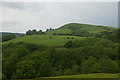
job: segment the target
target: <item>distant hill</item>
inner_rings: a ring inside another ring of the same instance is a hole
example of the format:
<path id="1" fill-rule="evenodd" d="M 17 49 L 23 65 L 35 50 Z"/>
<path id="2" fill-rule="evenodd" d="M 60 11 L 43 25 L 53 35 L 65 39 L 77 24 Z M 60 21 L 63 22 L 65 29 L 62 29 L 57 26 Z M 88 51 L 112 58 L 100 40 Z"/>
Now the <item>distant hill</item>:
<path id="1" fill-rule="evenodd" d="M 105 26 L 96 25 L 84 24 L 74 23 L 70 23 L 65 25 L 64 25 L 57 29 L 48 31 L 45 33 L 50 34 L 61 34 L 59 33 L 65 34 L 69 34 L 78 35 L 82 35 L 85 36 L 83 35 L 95 34 L 99 34 L 100 32 L 107 31 L 111 32 L 112 31 L 115 29 L 118 29 L 116 28 Z"/>
<path id="2" fill-rule="evenodd" d="M 8 34 L 10 34 L 12 32 L 0 32 L 0 36 Z M 22 33 L 13 33 L 14 34 L 15 34 L 16 37 L 19 37 L 25 34 Z"/>

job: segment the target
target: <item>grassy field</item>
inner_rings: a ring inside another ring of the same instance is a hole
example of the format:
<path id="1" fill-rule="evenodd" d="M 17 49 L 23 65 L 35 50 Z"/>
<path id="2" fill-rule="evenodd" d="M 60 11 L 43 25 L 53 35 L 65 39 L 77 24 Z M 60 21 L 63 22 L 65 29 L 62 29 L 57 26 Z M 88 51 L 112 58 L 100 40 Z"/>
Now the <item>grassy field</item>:
<path id="1" fill-rule="evenodd" d="M 44 77 L 47 78 L 118 78 L 118 74 L 114 74 L 106 73 L 98 73 L 94 74 L 87 74 L 73 75 L 68 75 L 64 76 L 50 77 Z"/>
<path id="2" fill-rule="evenodd" d="M 118 79 L 118 74 L 104 73 L 97 73 L 95 74 L 87 74 L 73 75 L 60 76 L 54 77 L 43 77 L 39 78 L 27 79 L 11 79 L 14 80 L 118 80 L 117 77 Z"/>
<path id="3" fill-rule="evenodd" d="M 90 33 L 99 33 L 103 31 L 108 31 L 116 29 L 116 28 L 105 26 L 92 25 L 88 24 L 81 24 L 76 23 L 72 23 L 64 25 L 59 28 L 55 30 L 52 30 L 45 33 L 50 34 L 57 33 L 61 33 L 68 34 L 66 33 L 70 34 L 75 30 L 72 28 L 71 27 L 77 28 L 77 30 L 85 30 L 89 32 Z"/>
<path id="4" fill-rule="evenodd" d="M 52 30 L 45 33 L 49 34 L 58 33 L 68 34 L 72 33 L 72 30 L 71 30 L 67 28 L 66 29 L 62 29 Z"/>
<path id="5" fill-rule="evenodd" d="M 32 43 L 44 45 L 51 46 L 62 46 L 66 43 L 65 42 L 72 40 L 77 40 L 85 38 L 86 37 L 69 36 L 60 36 L 56 35 L 58 36 L 53 36 L 53 34 L 51 39 L 50 37 L 51 35 L 33 35 L 31 36 L 26 36 L 18 38 L 16 38 L 12 40 L 6 42 L 3 44 L 11 42 L 17 42 L 24 41 L 22 42 Z M 68 37 L 71 39 L 68 39 L 66 38 Z M 70 38 L 74 37 L 74 39 L 72 39 Z"/>

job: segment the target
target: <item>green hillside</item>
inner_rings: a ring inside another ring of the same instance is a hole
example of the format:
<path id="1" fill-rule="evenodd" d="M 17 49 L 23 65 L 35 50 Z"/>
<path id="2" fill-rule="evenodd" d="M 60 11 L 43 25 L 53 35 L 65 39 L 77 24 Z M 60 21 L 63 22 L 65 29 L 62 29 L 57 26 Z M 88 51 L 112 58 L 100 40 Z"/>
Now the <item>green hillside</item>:
<path id="1" fill-rule="evenodd" d="M 116 28 L 105 26 L 100 26 L 96 25 L 84 24 L 75 23 L 72 23 L 64 25 L 57 29 L 46 32 L 48 34 L 58 33 L 71 34 L 77 33 L 79 32 L 83 33 L 81 32 L 85 31 L 89 33 L 99 33 L 103 31 L 111 31 L 115 29 Z M 79 34 L 80 34 L 81 33 L 79 33 Z"/>
<path id="2" fill-rule="evenodd" d="M 2 71 L 3 79 L 33 79 L 31 80 L 37 79 L 44 80 L 49 79 L 49 80 L 58 78 L 62 80 L 62 78 L 113 78 L 117 78 L 117 74 L 119 73 L 119 65 L 120 61 L 118 59 L 118 45 L 119 43 L 118 32 L 117 28 L 107 27 L 103 26 L 99 26 L 84 24 L 71 23 L 63 26 L 59 28 L 54 30 L 50 28 L 46 32 L 42 32 L 42 30 L 36 31 L 38 30 L 32 29 L 34 30 L 27 30 L 26 35 L 18 37 L 2 43 L 2 64 L 3 66 Z"/>
<path id="3" fill-rule="evenodd" d="M 41 35 L 39 34 L 26 36 L 22 37 L 16 38 L 7 42 L 4 43 L 14 42 L 18 42 L 23 41 L 23 42 L 32 43 L 45 45 L 50 46 L 62 46 L 66 43 L 65 42 L 72 40 L 81 39 L 89 36 L 90 37 L 94 35 L 92 34 L 98 34 L 104 31 L 112 32 L 114 30 L 118 28 L 114 28 L 105 26 L 101 26 L 86 24 L 71 23 L 69 24 L 64 25 L 57 29 L 46 31 L 46 35 Z M 70 37 L 70 39 L 66 39 L 68 38 L 66 37 Z M 52 37 L 50 40 L 50 36 Z M 75 39 L 71 39 L 72 37 Z M 56 35 L 53 34 L 55 33 Z"/>
<path id="4" fill-rule="evenodd" d="M 83 39 L 84 37 L 70 36 L 57 36 L 51 35 L 53 36 L 49 35 L 30 35 L 32 36 L 27 36 L 16 38 L 14 39 L 4 43 L 5 44 L 11 42 L 23 42 L 32 43 L 44 45 L 51 46 L 62 46 L 66 43 L 65 42 L 72 40 Z M 70 39 L 73 37 L 75 39 Z M 69 39 L 66 38 L 69 37 Z M 51 37 L 53 38 L 50 38 Z"/>
<path id="5" fill-rule="evenodd" d="M 62 46 L 66 43 L 65 42 L 72 40 L 81 39 L 89 36 L 90 37 L 94 35 L 92 34 L 98 34 L 104 31 L 112 32 L 114 30 L 118 28 L 114 28 L 105 26 L 101 26 L 86 24 L 71 23 L 69 24 L 64 25 L 57 29 L 46 31 L 46 35 L 39 35 L 41 34 L 32 35 L 21 37 L 16 38 L 7 42 L 4 43 L 14 42 L 18 42 L 23 41 L 23 42 L 32 43 L 45 45 L 50 46 Z M 69 37 L 70 39 L 68 39 L 66 38 Z M 73 37 L 75 39 L 71 39 Z M 50 38 L 51 37 L 53 38 Z"/>

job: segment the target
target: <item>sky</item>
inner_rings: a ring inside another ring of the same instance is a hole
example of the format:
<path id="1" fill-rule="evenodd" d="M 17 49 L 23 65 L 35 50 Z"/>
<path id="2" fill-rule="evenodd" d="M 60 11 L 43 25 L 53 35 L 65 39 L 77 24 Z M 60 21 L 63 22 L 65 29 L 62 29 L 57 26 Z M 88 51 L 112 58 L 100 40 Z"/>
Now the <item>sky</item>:
<path id="1" fill-rule="evenodd" d="M 2 2 L 2 6 L 0 6 L 0 10 L 2 10 L 2 14 L 1 12 L 0 15 L 2 15 L 2 19 L 0 19 L 0 26 L 2 26 L 2 30 L 1 28 L 0 31 L 5 32 L 26 33 L 25 32 L 28 30 L 32 29 L 41 30 L 45 30 L 48 28 L 54 28 L 54 29 L 66 24 L 71 23 L 81 23 L 86 24 L 101 25 L 105 26 L 118 27 L 118 3 L 116 2 Z"/>

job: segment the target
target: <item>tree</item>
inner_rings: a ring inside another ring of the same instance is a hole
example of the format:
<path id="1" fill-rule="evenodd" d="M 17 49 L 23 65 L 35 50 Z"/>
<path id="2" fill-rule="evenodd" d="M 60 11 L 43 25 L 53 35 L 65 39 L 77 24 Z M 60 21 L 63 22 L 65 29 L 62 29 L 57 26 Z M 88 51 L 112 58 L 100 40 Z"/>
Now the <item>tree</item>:
<path id="1" fill-rule="evenodd" d="M 35 75 L 36 71 L 34 65 L 35 63 L 33 61 L 29 60 L 24 60 L 24 61 L 17 63 L 17 68 L 16 72 L 13 76 L 13 78 L 33 78 L 37 75 Z"/>
<path id="2" fill-rule="evenodd" d="M 74 39 L 74 37 L 70 38 L 73 39 Z"/>
<path id="3" fill-rule="evenodd" d="M 13 53 L 9 54 L 11 55 L 7 57 L 5 61 L 4 59 L 3 65 L 4 67 L 3 68 L 3 72 L 6 76 L 7 78 L 11 78 L 11 77 L 16 70 L 16 67 L 12 67 L 16 65 L 16 64 L 21 58 L 22 57 L 29 54 L 29 51 L 25 48 L 23 46 L 21 47 L 20 47 L 16 49 L 14 47 L 15 51 L 14 49 Z"/>
<path id="4" fill-rule="evenodd" d="M 32 32 L 33 36 L 35 34 L 38 34 L 37 30 L 33 29 Z"/>
<path id="5" fill-rule="evenodd" d="M 26 33 L 26 35 L 32 35 L 32 31 L 30 30 L 29 29 Z"/>
<path id="6" fill-rule="evenodd" d="M 114 72 L 118 71 L 118 63 L 114 61 L 113 61 L 108 57 L 101 57 L 103 58 L 99 59 L 100 68 L 100 72 L 114 73 Z"/>
<path id="7" fill-rule="evenodd" d="M 46 61 L 42 63 L 39 67 L 38 73 L 38 77 L 47 77 L 52 75 L 52 68 L 50 62 L 46 60 Z"/>
<path id="8" fill-rule="evenodd" d="M 48 29 L 51 30 L 52 30 L 52 28 Z"/>
<path id="9" fill-rule="evenodd" d="M 44 34 L 46 33 L 41 31 L 43 30 L 36 31 L 38 30 L 32 29 L 34 30 L 28 30 L 26 33 L 26 35 L 31 35 L 40 34 Z"/>
<path id="10" fill-rule="evenodd" d="M 2 79 L 7 79 L 7 78 L 5 74 L 2 74 Z"/>
<path id="11" fill-rule="evenodd" d="M 42 34 L 42 30 L 40 30 L 36 33 L 41 34 Z"/>
<path id="12" fill-rule="evenodd" d="M 37 31 L 40 32 L 42 32 L 42 30 Z"/>
<path id="13" fill-rule="evenodd" d="M 80 72 L 79 66 L 77 65 L 73 65 L 72 68 L 72 74 L 79 74 Z"/>
<path id="14" fill-rule="evenodd" d="M 64 47 L 67 48 L 73 48 L 74 46 L 74 45 L 73 41 L 69 41 L 65 43 Z"/>
<path id="15" fill-rule="evenodd" d="M 48 29 L 46 29 L 46 32 L 50 30 Z"/>
<path id="16" fill-rule="evenodd" d="M 31 52 L 32 52 L 38 49 L 40 47 L 38 45 L 29 43 L 24 43 L 24 46 Z M 42 49 L 42 46 L 41 47 Z"/>
<path id="17" fill-rule="evenodd" d="M 72 74 L 72 70 L 69 68 L 64 70 L 64 75 L 71 75 Z"/>
<path id="18" fill-rule="evenodd" d="M 99 72 L 99 65 L 94 57 L 90 56 L 88 60 L 84 60 L 82 63 L 81 68 L 82 73 L 90 73 Z"/>
<path id="19" fill-rule="evenodd" d="M 69 37 L 66 38 L 69 39 Z"/>
<path id="20" fill-rule="evenodd" d="M 52 39 L 52 36 L 50 36 L 50 39 Z"/>

